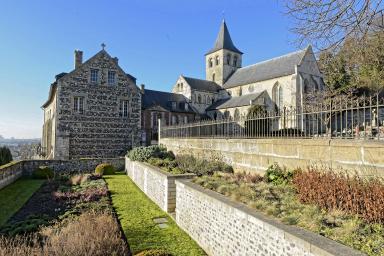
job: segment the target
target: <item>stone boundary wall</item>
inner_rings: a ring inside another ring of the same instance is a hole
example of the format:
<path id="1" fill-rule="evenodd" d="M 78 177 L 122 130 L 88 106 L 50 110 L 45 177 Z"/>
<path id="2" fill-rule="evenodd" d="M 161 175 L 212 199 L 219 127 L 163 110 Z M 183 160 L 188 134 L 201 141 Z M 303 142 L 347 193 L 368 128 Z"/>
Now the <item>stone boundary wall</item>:
<path id="1" fill-rule="evenodd" d="M 292 226 L 288 226 L 280 223 L 239 203 L 234 202 L 220 194 L 203 188 L 189 181 L 181 181 L 176 181 L 176 222 L 186 232 L 211 256 L 253 255 L 258 256 L 264 255 L 297 256 L 359 256 L 364 254 L 353 249 L 311 232 Z"/>
<path id="2" fill-rule="evenodd" d="M 19 162 L 14 162 L 16 163 L 11 163 L 0 167 L 0 190 L 8 185 L 12 183 L 22 176 L 23 172 L 21 168 L 20 167 Z"/>
<path id="3" fill-rule="evenodd" d="M 194 174 L 171 174 L 161 170 L 160 168 L 151 165 L 147 163 L 132 161 L 126 156 L 126 173 L 141 190 L 153 201 L 163 210 L 169 213 L 173 213 L 175 211 L 176 203 L 176 188 L 175 181 L 181 179 L 189 179 L 194 177 Z"/>
<path id="4" fill-rule="evenodd" d="M 30 176 L 34 170 L 40 166 L 48 166 L 53 169 L 57 173 L 77 173 L 81 172 L 84 173 L 93 172 L 98 164 L 103 163 L 109 163 L 115 166 L 116 169 L 120 170 L 124 170 L 124 158 L 107 158 L 105 159 L 89 159 L 67 160 L 23 160 L 12 163 L 6 165 L 0 166 L 0 189 L 12 183 L 16 180 L 22 176 Z"/>
<path id="5" fill-rule="evenodd" d="M 266 139 L 242 139 L 190 138 L 161 138 L 160 143 L 166 146 L 168 150 L 172 150 L 176 154 L 192 154 L 199 157 L 220 159 L 232 165 L 236 171 L 253 171 L 262 173 L 271 165 L 276 162 L 280 165 L 291 169 L 299 167 L 304 168 L 310 165 L 319 165 L 328 167 L 334 170 L 345 170 L 352 174 L 357 174 L 361 176 L 375 176 L 384 177 L 384 142 L 376 141 L 369 141 L 345 139 Z"/>

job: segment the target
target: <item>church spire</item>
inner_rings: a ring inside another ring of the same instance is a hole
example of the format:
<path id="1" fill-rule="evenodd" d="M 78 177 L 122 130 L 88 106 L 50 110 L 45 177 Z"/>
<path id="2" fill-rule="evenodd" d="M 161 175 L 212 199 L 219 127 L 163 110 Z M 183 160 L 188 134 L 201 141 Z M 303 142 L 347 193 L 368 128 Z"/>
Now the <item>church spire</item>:
<path id="1" fill-rule="evenodd" d="M 235 47 L 230 36 L 225 20 L 223 19 L 214 47 L 206 54 L 209 54 L 218 50 L 224 49 L 232 51 L 237 53 L 242 54 L 242 52 Z"/>

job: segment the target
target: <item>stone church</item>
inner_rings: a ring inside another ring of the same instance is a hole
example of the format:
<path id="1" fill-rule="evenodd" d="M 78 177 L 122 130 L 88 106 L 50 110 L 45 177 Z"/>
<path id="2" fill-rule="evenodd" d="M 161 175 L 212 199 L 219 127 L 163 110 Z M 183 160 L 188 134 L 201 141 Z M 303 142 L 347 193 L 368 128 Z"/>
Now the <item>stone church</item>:
<path id="1" fill-rule="evenodd" d="M 180 75 L 173 87 L 172 93 L 182 94 L 187 98 L 194 109 L 201 115 L 205 115 L 211 118 L 234 118 L 246 115 L 251 105 L 263 105 L 266 110 L 281 110 L 285 107 L 293 107 L 298 108 L 302 106 L 304 94 L 311 91 L 323 89 L 322 75 L 311 47 L 268 60 L 244 67 L 242 66 L 243 54 L 233 43 L 225 21 L 223 20 L 214 47 L 205 54 L 206 72 L 205 80 L 188 77 Z"/>
<path id="2" fill-rule="evenodd" d="M 75 50 L 75 59 L 74 70 L 68 73 L 62 73 L 56 76 L 56 80 L 51 84 L 48 99 L 42 107 L 44 111 L 44 120 L 42 140 L 42 152 L 44 157 L 48 159 L 71 159 L 93 157 L 113 157 L 125 155 L 127 150 L 140 143 L 141 121 L 141 94 L 139 89 L 136 85 L 136 79 L 120 68 L 117 58 L 112 58 L 104 49 L 104 44 L 103 49 L 83 64 L 83 53 Z"/>

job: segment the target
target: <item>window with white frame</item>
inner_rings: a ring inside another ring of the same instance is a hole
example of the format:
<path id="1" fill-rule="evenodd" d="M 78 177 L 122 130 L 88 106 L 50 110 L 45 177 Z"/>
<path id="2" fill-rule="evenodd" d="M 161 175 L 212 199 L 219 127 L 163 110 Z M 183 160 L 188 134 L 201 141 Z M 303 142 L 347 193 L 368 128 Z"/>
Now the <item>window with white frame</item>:
<path id="1" fill-rule="evenodd" d="M 84 111 L 84 97 L 74 97 L 74 102 L 73 100 L 74 106 L 73 105 L 74 112 L 79 113 L 83 113 Z"/>
<path id="2" fill-rule="evenodd" d="M 98 83 L 99 77 L 99 70 L 97 69 L 91 69 L 90 74 L 90 82 L 93 83 Z"/>
<path id="3" fill-rule="evenodd" d="M 115 85 L 116 81 L 116 72 L 114 71 L 108 71 L 108 85 Z"/>
<path id="4" fill-rule="evenodd" d="M 123 117 L 128 117 L 129 113 L 129 101 L 127 100 L 121 100 L 120 105 L 120 115 Z"/>

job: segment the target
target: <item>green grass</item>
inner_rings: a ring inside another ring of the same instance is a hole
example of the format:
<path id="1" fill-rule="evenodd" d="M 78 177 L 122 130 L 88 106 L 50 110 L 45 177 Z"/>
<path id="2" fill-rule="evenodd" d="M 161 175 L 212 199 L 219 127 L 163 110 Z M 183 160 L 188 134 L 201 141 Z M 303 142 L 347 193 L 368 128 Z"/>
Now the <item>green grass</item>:
<path id="1" fill-rule="evenodd" d="M 0 215 L 0 226 L 6 223 L 8 219 L 20 209 L 28 200 L 36 190 L 40 188 L 40 187 L 44 182 L 44 180 L 20 179 L 0 190 L 0 204 L 1 208 Z"/>
<path id="2" fill-rule="evenodd" d="M 120 220 L 124 232 L 133 253 L 137 253 L 147 249 L 163 249 L 172 254 L 177 256 L 188 255 L 206 255 L 200 247 L 183 231 L 179 228 L 173 220 L 154 203 L 133 183 L 129 177 L 124 174 L 105 176 L 112 198 L 112 202 Z M 168 219 L 168 227 L 164 229 L 160 229 L 152 220 L 158 217 L 164 217 Z"/>

